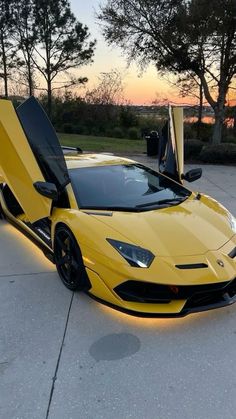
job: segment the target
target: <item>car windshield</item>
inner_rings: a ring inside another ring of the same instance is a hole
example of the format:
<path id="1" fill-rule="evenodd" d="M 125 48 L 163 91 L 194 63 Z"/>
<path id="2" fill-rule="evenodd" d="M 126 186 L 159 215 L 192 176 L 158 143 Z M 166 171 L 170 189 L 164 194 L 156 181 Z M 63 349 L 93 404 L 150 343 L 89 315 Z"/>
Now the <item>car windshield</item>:
<path id="1" fill-rule="evenodd" d="M 170 179 L 144 166 L 137 164 L 132 164 L 128 165 L 114 165 L 72 169 L 69 171 L 73 189 L 80 209 L 96 209 L 124 211 L 145 211 L 179 204 L 189 197 L 191 192 Z"/>

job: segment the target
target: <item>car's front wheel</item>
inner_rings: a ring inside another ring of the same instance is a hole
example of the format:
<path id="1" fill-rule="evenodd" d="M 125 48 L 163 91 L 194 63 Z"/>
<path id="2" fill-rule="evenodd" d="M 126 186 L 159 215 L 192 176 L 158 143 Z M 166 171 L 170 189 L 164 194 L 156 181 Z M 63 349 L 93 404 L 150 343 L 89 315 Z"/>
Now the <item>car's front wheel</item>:
<path id="1" fill-rule="evenodd" d="M 67 288 L 71 290 L 89 290 L 89 282 L 83 262 L 82 255 L 78 244 L 72 232 L 64 225 L 60 225 L 56 230 L 55 234 L 54 247 L 54 254 L 57 270 L 62 281 Z"/>
<path id="2" fill-rule="evenodd" d="M 1 202 L 0 204 L 0 219 L 4 219 L 5 217 L 4 218 L 4 213 L 2 209 Z"/>

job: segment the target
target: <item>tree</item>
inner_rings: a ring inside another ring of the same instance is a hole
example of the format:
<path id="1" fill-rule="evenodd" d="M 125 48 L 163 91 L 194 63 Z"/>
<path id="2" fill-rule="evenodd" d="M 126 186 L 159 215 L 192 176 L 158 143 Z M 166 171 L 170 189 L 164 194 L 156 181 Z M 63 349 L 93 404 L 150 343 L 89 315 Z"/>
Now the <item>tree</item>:
<path id="1" fill-rule="evenodd" d="M 123 101 L 123 92 L 124 90 L 122 76 L 120 72 L 113 68 L 110 72 L 102 72 L 98 78 L 98 84 L 93 88 L 87 91 L 84 99 L 87 105 L 87 110 L 91 112 L 91 118 L 90 122 L 94 122 L 95 126 L 99 127 L 100 133 L 102 130 L 102 126 L 105 128 L 111 127 L 114 128 L 115 120 L 117 124 L 118 117 L 120 110 L 120 106 Z"/>
<path id="2" fill-rule="evenodd" d="M 86 82 L 88 78 L 84 77 L 77 78 L 73 77 L 69 74 L 69 70 L 88 63 L 92 61 L 92 58 L 96 41 L 88 41 L 89 36 L 88 27 L 77 21 L 70 8 L 69 0 L 34 0 L 35 3 L 34 16 L 39 44 L 34 50 L 36 55 L 31 55 L 34 64 L 45 80 L 47 85 L 48 105 L 48 113 L 51 114 L 52 98 L 52 91 L 59 88 Z M 68 76 L 66 81 L 56 80 L 61 73 Z"/>
<path id="3" fill-rule="evenodd" d="M 190 73 L 186 73 L 183 77 L 179 77 L 176 83 L 180 90 L 180 95 L 183 97 L 189 97 L 191 96 L 198 99 L 198 109 L 197 130 L 197 139 L 200 139 L 200 133 L 202 124 L 203 110 L 203 88 L 201 80 L 194 74 Z"/>
<path id="4" fill-rule="evenodd" d="M 15 0 L 14 5 L 13 17 L 14 27 L 14 39 L 17 44 L 19 50 L 22 54 L 22 66 L 18 71 L 22 75 L 26 82 L 28 89 L 29 96 L 34 95 L 34 89 L 35 85 L 34 80 L 34 71 L 33 56 L 36 45 L 38 40 L 37 33 L 37 25 L 35 21 L 34 10 L 35 3 L 34 0 Z"/>
<path id="5" fill-rule="evenodd" d="M 98 85 L 94 88 L 86 92 L 85 99 L 87 103 L 103 105 L 118 105 L 122 103 L 123 99 L 123 94 L 124 88 L 121 74 L 118 70 L 114 69 L 109 72 L 105 73 L 105 72 L 101 73 L 98 79 Z"/>
<path id="6" fill-rule="evenodd" d="M 202 83 L 200 79 L 193 73 L 188 72 L 180 75 L 176 78 L 178 79 L 172 77 L 171 80 L 168 76 L 166 79 L 169 84 L 175 88 L 178 88 L 179 96 L 183 98 L 189 97 L 193 97 L 193 98 L 198 100 L 198 104 L 197 127 L 197 139 L 200 139 L 200 133 L 202 124 L 203 112 L 203 103 L 204 95 Z M 160 104 L 160 102 L 163 104 L 168 105 L 169 99 L 167 98 L 160 100 L 158 96 L 153 102 L 153 104 Z"/>
<path id="7" fill-rule="evenodd" d="M 9 78 L 12 70 L 15 66 L 17 62 L 16 52 L 16 48 L 12 41 L 12 37 L 14 26 L 12 16 L 13 0 L 0 0 L 0 78 L 2 78 L 4 83 L 4 94 L 7 99 L 8 95 L 8 90 Z"/>
<path id="8" fill-rule="evenodd" d="M 214 144 L 221 142 L 226 95 L 231 82 L 236 72 L 236 0 L 107 0 L 106 4 L 100 7 L 98 19 L 104 23 L 103 32 L 106 39 L 110 44 L 119 45 L 126 53 L 129 60 L 137 60 L 141 66 L 150 62 L 154 63 L 160 72 L 184 73 L 191 72 L 197 76 L 201 81 L 205 97 L 214 110 L 215 122 L 212 139 Z"/>

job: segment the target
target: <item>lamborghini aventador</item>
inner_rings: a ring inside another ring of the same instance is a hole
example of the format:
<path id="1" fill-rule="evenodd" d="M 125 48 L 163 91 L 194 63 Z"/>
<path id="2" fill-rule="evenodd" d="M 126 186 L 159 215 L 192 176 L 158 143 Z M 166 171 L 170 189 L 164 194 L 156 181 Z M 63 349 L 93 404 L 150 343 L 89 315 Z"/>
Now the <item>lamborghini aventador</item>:
<path id="1" fill-rule="evenodd" d="M 63 149 L 51 124 L 37 100 L 32 97 L 15 109 L 10 101 L 0 100 L 0 211 L 5 218 L 37 244 L 51 261 L 56 264 L 59 275 L 65 286 L 71 290 L 82 290 L 102 302 L 131 314 L 146 316 L 182 316 L 190 313 L 228 305 L 236 301 L 236 220 L 224 207 L 213 199 L 200 193 L 191 192 L 182 182 L 193 181 L 201 176 L 201 169 L 196 169 L 184 174 L 182 112 L 180 108 L 170 109 L 170 115 L 167 136 L 160 139 L 159 160 L 159 171 L 155 171 L 132 160 L 103 154 L 81 154 L 73 149 Z"/>

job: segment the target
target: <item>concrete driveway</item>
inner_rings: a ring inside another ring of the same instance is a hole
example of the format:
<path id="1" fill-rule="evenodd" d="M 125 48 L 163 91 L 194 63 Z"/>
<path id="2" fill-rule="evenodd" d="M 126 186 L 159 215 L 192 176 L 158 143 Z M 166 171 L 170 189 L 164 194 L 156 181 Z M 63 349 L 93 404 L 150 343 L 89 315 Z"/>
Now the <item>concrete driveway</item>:
<path id="1" fill-rule="evenodd" d="M 218 310 L 192 315 L 182 319 L 140 319 L 116 312 L 92 300 L 85 295 L 68 291 L 61 283 L 54 268 L 37 248 L 4 221 L 0 220 L 0 419 L 7 419 L 167 419 L 236 419 L 236 305 Z M 194 188 L 213 196 L 225 205 L 236 215 L 236 167 L 204 166 L 203 178 L 194 184 Z M 155 167 L 155 160 L 138 156 L 138 160 Z"/>

